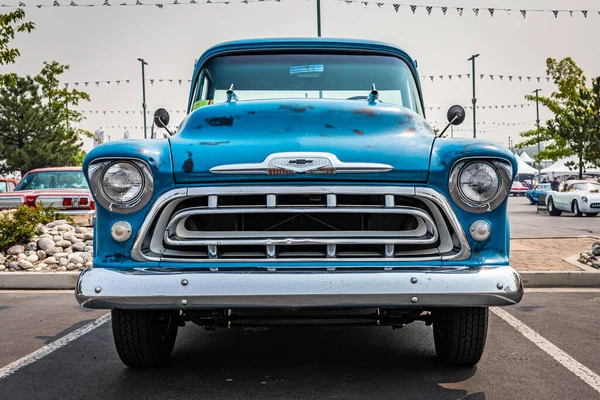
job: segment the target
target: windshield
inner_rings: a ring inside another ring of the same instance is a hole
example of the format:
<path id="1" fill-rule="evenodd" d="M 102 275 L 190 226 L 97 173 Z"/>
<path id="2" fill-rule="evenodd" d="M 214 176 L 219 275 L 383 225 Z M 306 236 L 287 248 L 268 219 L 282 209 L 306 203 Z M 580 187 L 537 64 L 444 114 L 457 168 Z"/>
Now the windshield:
<path id="1" fill-rule="evenodd" d="M 600 184 L 592 183 L 579 183 L 573 185 L 573 189 L 579 191 L 592 191 L 596 192 L 600 191 Z"/>
<path id="2" fill-rule="evenodd" d="M 4 193 L 8 191 L 7 188 L 7 182 L 5 181 L 0 181 L 0 193 Z"/>
<path id="3" fill-rule="evenodd" d="M 423 115 L 419 93 L 414 77 L 406 62 L 395 56 L 344 54 L 263 54 L 219 56 L 208 61 L 198 77 L 191 109 L 210 104 L 226 101 L 226 92 L 233 83 L 238 100 L 248 100 L 290 98 L 310 98 L 366 100 L 374 83 L 379 94 L 379 101 L 403 106 Z"/>
<path id="4" fill-rule="evenodd" d="M 88 186 L 82 171 L 49 171 L 43 172 L 28 173 L 19 184 L 16 190 L 27 190 L 50 189 L 88 189 Z"/>

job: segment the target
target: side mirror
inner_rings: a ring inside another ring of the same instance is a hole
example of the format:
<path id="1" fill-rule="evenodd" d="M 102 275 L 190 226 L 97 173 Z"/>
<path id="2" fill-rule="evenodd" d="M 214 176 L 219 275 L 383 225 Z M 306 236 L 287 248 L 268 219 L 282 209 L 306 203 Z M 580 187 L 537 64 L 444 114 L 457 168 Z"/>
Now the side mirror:
<path id="1" fill-rule="evenodd" d="M 454 105 L 449 108 L 449 109 L 447 113 L 447 118 L 449 122 L 449 124 L 455 125 L 459 125 L 464 121 L 465 117 L 465 111 L 463 107 L 459 105 Z"/>
<path id="2" fill-rule="evenodd" d="M 465 111 L 463 107 L 459 105 L 454 105 L 450 107 L 447 113 L 447 117 L 449 122 L 442 132 L 437 137 L 441 137 L 451 125 L 460 125 L 464 120 L 466 115 Z"/>
<path id="3" fill-rule="evenodd" d="M 164 108 L 160 108 L 155 111 L 154 116 L 154 122 L 158 127 L 163 128 L 167 128 L 168 124 L 169 124 L 170 118 L 169 113 Z"/>

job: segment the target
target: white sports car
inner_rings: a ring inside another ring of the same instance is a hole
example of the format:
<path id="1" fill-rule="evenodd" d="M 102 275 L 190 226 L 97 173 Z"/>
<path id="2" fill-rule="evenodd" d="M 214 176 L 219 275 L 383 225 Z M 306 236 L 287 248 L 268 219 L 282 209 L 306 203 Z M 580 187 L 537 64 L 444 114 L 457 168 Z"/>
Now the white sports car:
<path id="1" fill-rule="evenodd" d="M 600 211 L 600 184 L 592 181 L 569 181 L 563 191 L 552 191 L 548 192 L 547 197 L 548 213 L 553 216 L 560 216 L 563 211 L 573 213 L 577 216 L 581 216 L 584 214 L 589 217 L 595 217 Z"/>

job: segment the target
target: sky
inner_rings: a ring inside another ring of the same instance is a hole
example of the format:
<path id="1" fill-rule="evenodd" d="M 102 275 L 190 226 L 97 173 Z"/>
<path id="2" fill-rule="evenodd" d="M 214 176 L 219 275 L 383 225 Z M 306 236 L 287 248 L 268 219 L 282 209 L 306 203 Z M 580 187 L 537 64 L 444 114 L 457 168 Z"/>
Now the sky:
<path id="1" fill-rule="evenodd" d="M 230 4 L 208 4 L 203 0 L 197 0 L 199 4 L 165 5 L 162 9 L 152 6 L 118 7 L 119 2 L 133 4 L 135 0 L 110 0 L 112 7 L 102 7 L 103 0 L 74 0 L 80 4 L 96 4 L 98 7 L 34 7 L 38 4 L 50 5 L 55 0 L 22 0 L 27 4 L 26 15 L 38 27 L 30 34 L 20 34 L 12 44 L 22 52 L 17 63 L 1 69 L 25 75 L 38 73 L 44 61 L 54 60 L 72 67 L 62 76 L 64 82 L 91 82 L 86 88 L 82 83 L 77 88 L 89 92 L 92 100 L 79 105 L 86 119 L 80 126 L 91 131 L 101 128 L 105 133 L 105 140 L 122 138 L 126 126 L 131 138 L 143 138 L 142 93 L 140 57 L 146 59 L 146 98 L 149 112 L 161 106 L 170 111 L 173 127 L 183 118 L 194 61 L 210 46 L 229 40 L 266 37 L 315 37 L 316 33 L 316 0 L 286 0 L 244 4 L 237 0 L 231 0 Z M 517 81 L 517 76 L 545 77 L 545 59 L 573 57 L 588 78 L 600 76 L 600 55 L 596 41 L 600 34 L 600 3 L 594 0 L 494 0 L 437 0 L 429 2 L 384 0 L 381 8 L 374 2 L 364 7 L 359 1 L 348 5 L 344 1 L 323 0 L 321 6 L 322 36 L 379 40 L 398 45 L 418 61 L 419 74 L 428 78 L 421 81 L 425 99 L 427 118 L 434 126 L 443 127 L 447 110 L 452 104 L 471 105 L 472 83 L 465 75 L 471 72 L 471 62 L 466 60 L 473 54 L 481 54 L 476 60 L 477 105 L 513 105 L 527 104 L 523 96 L 540 87 L 542 96 L 550 94 L 555 87 L 543 78 L 539 84 L 536 79 Z M 520 141 L 519 132 L 535 127 L 535 106 L 477 110 L 477 136 L 508 145 L 510 136 L 514 144 Z M 523 19 L 519 9 L 590 9 L 587 19 L 580 12 L 559 14 L 558 19 L 550 12 L 539 13 L 529 12 Z M 466 121 L 453 132 L 456 137 L 473 137 L 472 112 L 467 109 Z M 413 13 L 408 5 L 464 7 L 463 15 L 450 8 L 445 15 L 436 7 L 429 16 L 424 6 Z M 512 8 L 511 14 L 497 10 L 491 18 L 487 9 L 491 7 Z M 540 111 L 542 123 L 552 115 L 541 106 Z M 142 0 L 143 3 L 168 3 L 174 0 Z M 87 151 L 92 147 L 92 140 L 86 139 L 83 146 Z M 16 0 L 0 0 L 0 4 L 17 4 Z M 393 3 L 402 4 L 398 12 L 394 12 Z M 479 15 L 475 16 L 472 8 L 480 8 Z M 509 75 L 515 76 L 511 83 L 506 79 Z M 67 5 L 71 0 L 57 0 Z"/>

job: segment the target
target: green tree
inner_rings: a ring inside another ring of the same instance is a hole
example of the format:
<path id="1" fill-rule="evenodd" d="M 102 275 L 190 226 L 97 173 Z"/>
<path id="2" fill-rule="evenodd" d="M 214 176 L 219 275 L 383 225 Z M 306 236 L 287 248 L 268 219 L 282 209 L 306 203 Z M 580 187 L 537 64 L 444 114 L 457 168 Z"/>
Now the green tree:
<path id="1" fill-rule="evenodd" d="M 570 57 L 558 61 L 552 58 L 547 58 L 547 75 L 552 78 L 558 90 L 551 93 L 549 97 L 539 96 L 539 102 L 550 110 L 554 115 L 553 119 L 547 121 L 545 126 L 521 133 L 521 136 L 526 139 L 515 147 L 520 148 L 545 143 L 545 149 L 539 152 L 534 159 L 539 162 L 544 159 L 556 160 L 565 157 L 576 156 L 577 162 L 572 167 L 578 170 L 580 179 L 587 167 L 594 166 L 597 159 L 589 149 L 593 146 L 597 146 L 600 139 L 598 130 L 592 129 L 593 123 L 592 107 L 597 98 L 594 94 L 594 88 L 590 89 L 586 87 L 586 79 L 582 71 Z M 530 101 L 535 101 L 536 97 L 532 94 L 524 97 Z"/>
<path id="2" fill-rule="evenodd" d="M 14 39 L 16 34 L 26 32 L 28 33 L 35 29 L 34 23 L 30 22 L 24 22 L 25 16 L 25 12 L 21 7 L 16 10 L 6 14 L 0 14 L 0 65 L 5 65 L 14 63 L 17 57 L 19 57 L 20 53 L 18 49 L 10 47 L 10 42 Z M 12 72 L 7 74 L 0 74 L 0 84 L 4 85 L 14 83 L 16 79 L 16 75 Z"/>
<path id="3" fill-rule="evenodd" d="M 67 110 L 67 104 L 77 105 L 82 100 L 88 100 L 89 96 L 85 93 L 72 90 L 60 89 L 57 76 L 68 68 L 57 63 L 46 64 L 39 75 L 35 77 L 16 77 L 13 85 L 0 87 L 0 159 L 4 159 L 4 164 L 0 166 L 0 173 L 19 171 L 23 173 L 34 168 L 60 166 L 80 165 L 83 153 L 81 139 L 82 135 L 92 135 L 81 129 L 72 127 L 73 122 L 81 122 L 81 114 L 72 108 Z"/>

